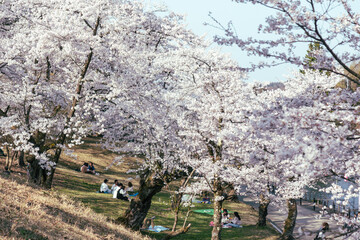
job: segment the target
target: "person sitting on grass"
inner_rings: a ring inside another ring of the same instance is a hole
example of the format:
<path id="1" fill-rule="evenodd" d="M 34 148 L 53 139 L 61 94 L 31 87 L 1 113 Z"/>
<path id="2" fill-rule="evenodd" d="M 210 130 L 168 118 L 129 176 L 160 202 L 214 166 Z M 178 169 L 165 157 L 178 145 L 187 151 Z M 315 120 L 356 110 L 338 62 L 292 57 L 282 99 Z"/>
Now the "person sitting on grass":
<path id="1" fill-rule="evenodd" d="M 127 192 L 125 190 L 125 186 L 123 185 L 121 186 L 120 187 L 120 188 L 117 193 L 117 198 L 121 200 L 129 201 L 129 198 L 127 196 Z"/>
<path id="2" fill-rule="evenodd" d="M 230 222 L 230 218 L 229 220 L 230 217 L 227 209 L 224 209 L 222 215 L 221 222 L 222 224 L 226 224 Z"/>
<path id="3" fill-rule="evenodd" d="M 95 168 L 93 162 L 90 162 L 88 168 L 88 172 L 92 174 L 93 174 L 97 173 L 95 172 Z"/>
<path id="4" fill-rule="evenodd" d="M 89 167 L 88 163 L 85 162 L 81 167 L 80 170 L 82 173 L 89 173 L 88 170 L 88 165 Z"/>
<path id="5" fill-rule="evenodd" d="M 228 223 L 225 225 L 229 225 L 229 226 L 238 228 L 242 227 L 241 224 L 242 224 L 241 221 L 241 217 L 240 217 L 238 212 L 234 212 L 234 218 Z"/>
<path id="6" fill-rule="evenodd" d="M 115 187 L 114 188 L 113 193 L 112 191 L 113 195 L 113 198 L 117 198 L 118 193 L 122 185 L 120 182 L 117 182 Z"/>
<path id="7" fill-rule="evenodd" d="M 108 180 L 109 179 L 105 179 L 103 183 L 101 185 L 100 189 L 100 193 L 111 193 L 111 191 L 108 186 L 107 184 Z"/>
<path id="8" fill-rule="evenodd" d="M 127 192 L 134 192 L 133 185 L 131 182 L 128 182 L 128 187 L 126 189 Z"/>
<path id="9" fill-rule="evenodd" d="M 143 222 L 143 224 L 141 228 L 142 229 L 149 229 L 151 225 L 152 230 L 153 228 L 154 230 L 154 222 L 155 216 L 153 216 L 153 217 L 149 219 L 150 218 L 145 218 Z"/>
<path id="10" fill-rule="evenodd" d="M 114 180 L 114 183 L 111 188 L 111 192 L 114 193 L 115 189 L 117 186 L 118 180 Z"/>

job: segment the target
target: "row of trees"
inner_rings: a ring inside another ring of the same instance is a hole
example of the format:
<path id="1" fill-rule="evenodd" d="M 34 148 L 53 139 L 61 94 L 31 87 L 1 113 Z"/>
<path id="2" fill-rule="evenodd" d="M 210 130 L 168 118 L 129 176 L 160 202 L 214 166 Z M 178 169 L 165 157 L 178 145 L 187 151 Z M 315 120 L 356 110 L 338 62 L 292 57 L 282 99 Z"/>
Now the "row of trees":
<path id="1" fill-rule="evenodd" d="M 57 164 L 63 151 L 82 143 L 81 139 L 89 133 L 102 133 L 105 148 L 118 152 L 141 155 L 144 161 L 137 170 L 140 180 L 139 196 L 132 200 L 123 220 L 125 224 L 134 229 L 139 229 L 151 205 L 152 197 L 173 181 L 195 175 L 197 180 L 186 182 L 178 192 L 191 192 L 211 191 L 214 196 L 214 225 L 211 239 L 219 239 L 221 235 L 221 208 L 230 188 L 237 194 L 246 189 L 246 193 L 260 200 L 259 225 L 266 224 L 267 205 L 287 203 L 289 211 L 282 238 L 291 240 L 296 218 L 295 199 L 303 195 L 305 186 L 311 186 L 325 176 L 346 176 L 358 182 L 360 166 L 356 160 L 358 156 L 358 111 L 359 93 L 333 87 L 344 78 L 343 67 L 325 69 L 338 75 L 305 70 L 301 73 L 296 73 L 279 89 L 270 89 L 259 83 L 244 83 L 246 76 L 237 63 L 215 49 L 210 49 L 208 43 L 183 27 L 181 16 L 172 13 L 161 17 L 152 12 L 147 12 L 140 3 L 125 0 L 73 1 L 5 0 L 0 3 L 1 34 L 0 43 L 1 62 L 0 113 L 0 128 L 2 145 L 15 152 L 25 153 L 30 180 L 50 189 Z M 356 76 L 349 71 L 351 80 L 356 82 Z M 347 192 L 348 197 L 355 192 Z"/>

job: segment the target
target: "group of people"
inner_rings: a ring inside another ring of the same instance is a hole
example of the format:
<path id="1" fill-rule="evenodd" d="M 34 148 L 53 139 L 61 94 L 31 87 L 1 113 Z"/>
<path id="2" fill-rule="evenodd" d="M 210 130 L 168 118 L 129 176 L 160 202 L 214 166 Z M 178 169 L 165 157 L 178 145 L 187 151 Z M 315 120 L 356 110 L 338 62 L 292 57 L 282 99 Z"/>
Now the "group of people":
<path id="1" fill-rule="evenodd" d="M 133 196 L 137 196 L 135 195 L 134 195 L 134 191 L 133 186 L 131 182 L 128 182 L 128 185 L 125 189 L 125 186 L 117 180 L 114 180 L 114 183 L 110 189 L 108 185 L 107 186 L 108 180 L 109 179 L 105 179 L 103 183 L 101 184 L 100 189 L 100 193 L 106 193 L 113 194 L 113 198 L 116 198 L 121 200 L 130 201 L 130 197 Z"/>
<path id="2" fill-rule="evenodd" d="M 238 228 L 242 227 L 241 222 L 241 217 L 240 217 L 238 212 L 234 212 L 234 216 L 235 217 L 231 218 L 229 213 L 227 209 L 223 209 L 221 222 L 223 227 L 233 227 Z"/>
<path id="3" fill-rule="evenodd" d="M 231 218 L 229 213 L 227 209 L 223 209 L 222 211 L 222 215 L 221 222 L 223 228 L 232 228 L 232 227 L 236 228 L 240 228 L 242 227 L 241 218 L 238 212 L 234 212 L 234 216 L 235 217 Z M 210 223 L 210 226 L 214 226 L 214 222 L 212 220 Z"/>
<path id="4" fill-rule="evenodd" d="M 83 173 L 97 174 L 95 170 L 95 168 L 93 162 L 88 162 L 90 163 L 85 162 L 80 168 L 80 171 Z"/>

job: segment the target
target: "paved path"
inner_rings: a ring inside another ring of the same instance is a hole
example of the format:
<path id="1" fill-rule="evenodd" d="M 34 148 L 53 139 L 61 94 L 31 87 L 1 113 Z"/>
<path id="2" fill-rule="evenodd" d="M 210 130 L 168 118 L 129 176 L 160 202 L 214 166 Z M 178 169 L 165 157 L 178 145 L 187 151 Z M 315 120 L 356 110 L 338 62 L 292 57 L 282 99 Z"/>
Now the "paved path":
<path id="1" fill-rule="evenodd" d="M 298 202 L 297 208 L 298 212 L 297 217 L 296 224 L 294 232 L 294 237 L 298 239 L 305 240 L 313 240 L 317 232 L 321 226 L 323 222 L 327 222 L 330 226 L 330 229 L 334 235 L 339 232 L 339 225 L 337 225 L 335 221 L 329 219 L 329 216 L 320 218 L 321 219 L 316 219 L 315 216 L 319 215 L 320 208 L 316 207 L 316 211 L 313 210 L 313 204 L 309 202 L 303 201 L 301 207 Z M 284 222 L 287 216 L 287 212 L 286 209 L 278 209 L 272 206 L 269 206 L 268 213 L 268 220 L 275 225 L 274 227 L 282 230 L 284 226 Z M 256 209 L 258 208 L 258 204 L 250 198 L 241 196 L 240 195 L 239 200 L 254 207 Z M 298 230 L 300 226 L 308 232 L 308 233 L 313 232 L 311 236 L 300 235 Z M 341 239 L 340 237 L 336 239 Z"/>

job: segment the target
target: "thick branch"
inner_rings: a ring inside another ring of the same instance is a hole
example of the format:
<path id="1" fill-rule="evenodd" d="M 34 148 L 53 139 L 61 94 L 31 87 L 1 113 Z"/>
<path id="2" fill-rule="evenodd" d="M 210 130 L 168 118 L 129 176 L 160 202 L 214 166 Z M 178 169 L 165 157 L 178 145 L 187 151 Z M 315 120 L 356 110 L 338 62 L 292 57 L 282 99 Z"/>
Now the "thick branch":
<path id="1" fill-rule="evenodd" d="M 174 232 L 172 232 L 167 235 L 162 239 L 164 240 L 168 240 L 172 238 L 181 234 L 183 234 L 189 231 L 191 226 L 191 222 L 189 225 L 184 228 L 182 228 Z"/>

